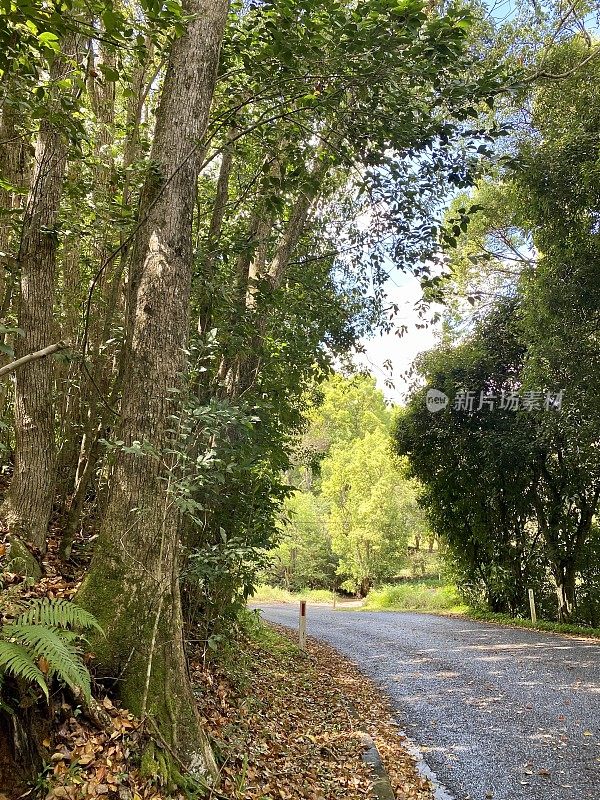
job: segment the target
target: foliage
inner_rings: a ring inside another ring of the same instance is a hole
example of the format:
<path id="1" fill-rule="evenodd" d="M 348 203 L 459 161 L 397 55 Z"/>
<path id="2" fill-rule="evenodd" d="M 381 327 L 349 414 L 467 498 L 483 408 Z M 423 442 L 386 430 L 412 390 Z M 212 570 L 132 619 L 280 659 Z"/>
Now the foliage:
<path id="1" fill-rule="evenodd" d="M 310 449 L 311 445 L 315 452 L 325 455 L 334 448 L 342 448 L 350 445 L 352 441 L 390 424 L 390 410 L 386 405 L 382 393 L 376 389 L 373 377 L 361 375 L 346 378 L 340 374 L 335 373 L 317 389 L 317 395 L 307 414 L 308 427 L 302 441 L 303 448 Z"/>
<path id="2" fill-rule="evenodd" d="M 254 594 L 259 574 L 265 563 L 264 552 L 242 541 L 228 538 L 223 530 L 221 542 L 211 544 L 206 543 L 201 549 L 195 548 L 189 553 L 186 566 L 182 576 L 184 583 L 183 597 L 185 614 L 189 622 L 194 624 L 193 638 L 198 636 L 209 650 L 216 650 L 224 638 L 232 639 L 237 633 L 237 619 L 250 597 Z"/>
<path id="3" fill-rule="evenodd" d="M 337 560 L 332 550 L 331 539 L 327 529 L 327 508 L 322 498 L 309 492 L 296 492 L 284 501 L 282 509 L 283 521 L 283 530 L 280 543 L 271 554 L 273 562 L 268 573 L 269 579 L 293 592 L 298 592 L 303 588 L 334 587 L 336 583 Z"/>
<path id="4" fill-rule="evenodd" d="M 307 422 L 294 451 L 295 467 L 287 472 L 298 490 L 284 503 L 282 540 L 272 554 L 274 561 L 265 576 L 269 582 L 293 591 L 309 588 L 341 588 L 346 591 L 366 593 L 371 585 L 398 574 L 407 561 L 407 548 L 410 537 L 416 542 L 428 538 L 430 533 L 417 501 L 418 486 L 405 475 L 405 466 L 393 457 L 389 445 L 388 432 L 392 413 L 372 378 L 360 375 L 350 377 L 334 374 L 311 394 L 312 403 L 306 414 Z"/>
<path id="5" fill-rule="evenodd" d="M 267 584 L 259 584 L 256 588 L 251 598 L 253 603 L 297 603 L 301 600 L 306 600 L 310 603 L 317 603 L 332 604 L 333 600 L 333 592 L 326 589 L 299 589 L 293 593 L 278 586 L 274 586 Z"/>
<path id="6" fill-rule="evenodd" d="M 435 297 L 444 260 L 440 244 L 451 244 L 455 232 L 442 230 L 445 197 L 474 185 L 507 121 L 490 113 L 521 71 L 503 59 L 489 60 L 491 29 L 478 5 L 456 0 L 436 5 L 421 0 L 234 2 L 223 29 L 213 29 L 210 48 L 200 41 L 192 60 L 173 56 L 194 31 L 200 39 L 209 33 L 209 14 L 187 14 L 193 3 L 7 2 L 0 8 L 0 353 L 4 359 L 35 336 L 58 336 L 70 344 L 65 359 L 34 361 L 17 371 L 15 399 L 0 391 L 0 452 L 5 456 L 3 474 L 17 476 L 7 493 L 17 522 L 9 530 L 11 552 L 27 554 L 32 562 L 44 556 L 51 511 L 63 529 L 60 551 L 66 570 L 81 566 L 95 548 L 87 582 L 95 602 L 116 620 L 117 601 L 101 596 L 117 565 L 107 544 L 112 535 L 129 560 L 119 579 L 125 589 L 136 567 L 140 581 L 172 559 L 174 579 L 168 586 L 177 620 L 182 590 L 188 640 L 201 639 L 205 654 L 234 630 L 236 616 L 265 568 L 265 554 L 279 545 L 280 581 L 301 588 L 342 582 L 364 593 L 375 582 L 392 578 L 405 562 L 408 538 L 429 532 L 416 502 L 420 489 L 390 454 L 387 442 L 391 414 L 372 380 L 329 377 L 338 364 L 347 364 L 363 338 L 377 330 L 392 331 L 397 309 L 387 296 L 391 269 L 414 271 Z M 209 51 L 219 60 L 214 90 L 208 77 L 201 84 L 209 123 L 197 121 L 187 148 L 164 146 L 163 99 L 181 111 L 181 129 L 197 82 L 193 71 L 206 77 L 202 59 Z M 152 260 L 142 258 L 149 213 L 168 191 L 181 197 L 182 209 L 172 208 L 172 239 L 153 251 L 165 258 L 160 280 L 145 283 Z M 132 612 L 115 622 L 104 643 L 98 638 L 97 665 L 104 656 L 126 657 L 118 639 L 156 641 L 147 622 L 155 598 L 132 596 Z M 14 629 L 11 645 L 46 653 L 63 645 L 65 662 L 73 630 L 56 625 L 47 608 L 41 630 L 33 618 Z M 29 464 L 22 434 L 41 437 L 39 473 L 18 492 L 21 460 Z M 42 403 L 29 419 L 19 398 L 21 377 L 39 375 Z M 40 152 L 47 145 L 52 180 L 32 182 Z M 147 683 L 170 682 L 158 665 L 160 649 L 151 648 Z M 175 332 L 167 337 L 179 363 L 151 335 L 166 329 L 164 313 Z M 556 283 L 538 284 L 542 309 L 554 304 Z M 541 345 L 522 373 L 534 381 L 536 364 L 549 360 Z M 592 415 L 572 417 L 588 446 Z M 159 397 L 151 375 L 163 364 L 168 378 Z M 538 501 L 547 507 L 551 486 L 540 478 Z M 161 593 L 155 635 L 168 615 Z M 134 531 L 150 518 L 144 544 Z M 506 563 L 490 581 L 506 584 Z M 145 301 L 148 284 L 164 304 Z M 170 709 L 163 708 L 173 730 L 182 731 Z M 135 421 L 149 421 L 145 435 L 135 433 Z M 27 257 L 37 265 L 31 277 L 23 266 Z M 187 680 L 182 646 L 181 689 Z M 187 281 L 173 280 L 175 263 Z M 46 213 L 31 215 L 38 200 Z"/>
<path id="7" fill-rule="evenodd" d="M 590 556 L 596 544 L 592 524 L 599 497 L 597 438 L 598 396 L 596 264 L 597 144 L 590 133 L 598 115 L 597 62 L 587 58 L 591 44 L 575 33 L 552 46 L 543 56 L 547 70 L 566 75 L 563 81 L 531 86 L 520 100 L 529 123 L 525 129 L 515 125 L 511 137 L 512 157 L 498 162 L 475 191 L 455 200 L 447 216 L 450 275 L 439 286 L 451 305 L 445 344 L 421 362 L 426 389 L 415 389 L 405 420 L 399 419 L 396 431 L 397 450 L 410 455 L 413 471 L 425 484 L 424 500 L 432 525 L 448 542 L 451 571 L 471 604 L 527 614 L 525 586 L 535 586 L 543 614 L 594 622 L 597 618 L 597 583 Z M 557 393 L 563 390 L 561 408 L 510 413 L 484 408 L 462 416 L 451 411 L 432 415 L 425 411 L 424 396 L 428 388 L 442 389 L 452 400 L 460 388 L 497 396 L 503 391 Z M 558 592 L 558 613 L 551 608 L 554 592 Z"/>
<path id="8" fill-rule="evenodd" d="M 329 523 L 334 551 L 340 556 L 339 573 L 347 576 L 346 584 L 353 590 L 365 595 L 373 584 L 395 575 L 406 561 L 406 549 L 409 532 L 403 512 L 402 488 L 398 469 L 389 452 L 389 441 L 385 429 L 363 435 L 346 447 L 334 449 L 323 466 L 323 495 L 331 504 Z"/>
<path id="9" fill-rule="evenodd" d="M 394 439 L 397 452 L 409 458 L 411 472 L 424 484 L 422 500 L 433 528 L 449 546 L 449 557 L 459 586 L 469 593 L 470 603 L 483 598 L 493 607 L 503 606 L 514 611 L 526 607 L 526 587 L 536 578 L 538 567 L 537 542 L 526 522 L 531 509 L 530 491 L 534 478 L 534 460 L 537 453 L 530 413 L 498 408 L 498 399 L 493 411 L 485 404 L 478 409 L 480 394 L 499 396 L 518 390 L 523 351 L 515 331 L 515 311 L 513 303 L 509 301 L 478 326 L 471 337 L 462 344 L 434 351 L 422 360 L 427 384 L 414 393 L 407 409 L 399 413 L 395 422 Z M 432 415 L 425 406 L 425 394 L 431 388 L 445 392 L 450 399 L 449 408 Z M 454 409 L 454 399 L 460 391 L 472 391 L 475 399 L 472 412 Z"/>
<path id="10" fill-rule="evenodd" d="M 48 701 L 50 683 L 54 678 L 75 690 L 80 690 L 89 702 L 90 696 L 90 674 L 82 659 L 80 643 L 83 637 L 83 631 L 98 627 L 96 620 L 85 610 L 68 601 L 43 599 L 33 601 L 28 608 L 11 622 L 4 624 L 0 630 L 0 679 L 10 676 L 40 689 Z"/>
<path id="11" fill-rule="evenodd" d="M 462 613 L 466 608 L 455 586 L 434 580 L 412 580 L 390 585 L 385 585 L 370 591 L 365 600 L 363 608 L 367 610 L 392 610 L 396 611 L 447 612 Z"/>

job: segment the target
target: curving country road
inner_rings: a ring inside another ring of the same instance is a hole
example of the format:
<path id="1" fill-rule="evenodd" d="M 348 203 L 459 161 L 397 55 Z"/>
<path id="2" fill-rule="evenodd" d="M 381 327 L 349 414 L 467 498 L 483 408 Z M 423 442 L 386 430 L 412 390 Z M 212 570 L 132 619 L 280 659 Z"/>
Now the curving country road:
<path id="1" fill-rule="evenodd" d="M 600 642 L 496 626 L 462 619 L 397 612 L 356 612 L 312 606 L 308 610 L 308 634 L 323 639 L 354 660 L 393 700 L 401 726 L 420 749 L 439 782 L 457 800 L 600 800 Z M 297 628 L 298 610 L 293 606 L 260 605 L 264 619 Z"/>

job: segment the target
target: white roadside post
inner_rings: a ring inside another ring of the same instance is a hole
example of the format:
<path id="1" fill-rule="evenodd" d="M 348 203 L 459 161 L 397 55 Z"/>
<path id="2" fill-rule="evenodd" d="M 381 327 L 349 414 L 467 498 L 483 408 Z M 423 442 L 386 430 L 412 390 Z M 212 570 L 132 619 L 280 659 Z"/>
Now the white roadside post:
<path id="1" fill-rule="evenodd" d="M 301 599 L 300 604 L 299 631 L 299 648 L 302 650 L 306 650 L 306 601 Z"/>
<path id="2" fill-rule="evenodd" d="M 532 623 L 536 625 L 537 619 L 534 594 L 533 588 L 528 590 L 530 608 L 531 616 Z"/>

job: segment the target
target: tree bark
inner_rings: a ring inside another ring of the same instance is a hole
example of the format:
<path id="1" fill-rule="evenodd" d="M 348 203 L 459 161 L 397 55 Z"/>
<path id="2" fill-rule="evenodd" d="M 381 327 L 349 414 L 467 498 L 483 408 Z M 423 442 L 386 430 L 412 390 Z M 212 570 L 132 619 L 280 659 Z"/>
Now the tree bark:
<path id="1" fill-rule="evenodd" d="M 0 177 L 9 185 L 18 191 L 13 191 L 0 187 L 0 210 L 12 213 L 0 215 L 0 319 L 4 325 L 7 321 L 16 282 L 16 257 L 18 248 L 17 215 L 21 213 L 24 198 L 21 192 L 26 188 L 29 157 L 29 143 L 27 138 L 19 129 L 19 111 L 12 105 L 10 87 L 3 99 L 0 123 Z M 4 419 L 7 415 L 11 392 L 10 383 L 4 382 L 0 387 L 0 416 Z M 8 430 L 0 432 L 0 440 L 6 452 L 10 452 L 13 446 Z M 0 333 L 0 344 L 12 346 L 14 336 L 3 330 Z M 0 353 L 0 364 L 5 363 L 9 358 L 8 354 Z"/>
<path id="2" fill-rule="evenodd" d="M 86 377 L 82 382 L 69 380 L 69 403 L 62 416 L 64 429 L 69 423 L 68 415 L 72 415 L 73 435 L 63 439 L 63 449 L 59 474 L 62 478 L 63 493 L 60 501 L 64 522 L 59 554 L 69 559 L 73 542 L 80 527 L 86 498 L 104 452 L 98 439 L 106 435 L 107 429 L 114 417 L 110 409 L 117 404 L 121 389 L 124 352 L 122 348 L 113 354 L 111 363 L 104 362 L 102 376 L 92 362 L 88 367 L 94 375 L 96 383 L 108 398 L 107 403 L 100 403 L 97 390 Z M 127 171 L 141 156 L 140 122 L 150 74 L 153 70 L 153 43 L 147 36 L 146 45 L 147 56 L 144 61 L 135 65 L 131 81 L 132 91 L 127 101 L 124 149 L 122 168 L 125 172 L 125 183 L 122 190 L 122 206 L 125 211 L 131 203 L 132 191 Z M 122 233 L 118 263 L 113 258 L 106 266 L 108 277 L 104 276 L 96 288 L 96 294 L 101 293 L 104 317 L 100 341 L 105 342 L 115 335 L 114 320 L 122 321 L 125 311 L 124 282 L 130 249 Z M 102 156 L 101 146 L 112 144 L 112 137 L 107 138 L 114 121 L 114 94 L 108 85 L 98 91 L 93 81 L 88 81 L 88 87 L 94 94 L 93 104 L 101 129 L 97 158 Z M 77 273 L 76 264 L 65 264 L 64 282 L 71 287 L 75 282 L 75 291 L 71 290 L 71 305 L 79 306 L 86 301 L 85 294 L 79 298 L 81 278 Z M 100 167 L 100 175 L 96 183 L 106 193 L 109 188 L 111 170 Z M 107 245 L 101 242 L 99 248 L 102 255 L 97 263 L 99 269 L 110 254 Z M 103 62 L 114 68 L 114 58 L 107 52 Z M 86 406 L 95 408 L 94 415 L 85 412 Z M 65 301 L 65 311 L 70 310 L 68 297 Z M 95 505 L 100 506 L 98 493 Z M 86 400 L 82 401 L 82 390 Z M 83 435 L 75 435 L 83 430 Z"/>
<path id="3" fill-rule="evenodd" d="M 10 97 L 4 100 L 0 122 L 0 177 L 8 184 L 18 190 L 22 188 L 25 183 L 27 156 L 27 144 L 19 130 L 19 111 L 12 105 Z M 22 207 L 22 198 L 18 191 L 11 191 L 0 186 L 0 209 L 14 213 L 0 217 L 0 305 L 3 311 L 2 317 L 9 304 L 9 299 L 14 281 L 14 264 L 15 248 L 14 237 L 15 220 L 14 216 Z"/>
<path id="4" fill-rule="evenodd" d="M 197 719 L 184 652 L 179 576 L 179 522 L 169 485 L 169 471 L 165 451 L 178 399 L 171 391 L 180 384 L 189 327 L 189 300 L 193 261 L 192 228 L 202 137 L 206 130 L 228 5 L 227 0 L 189 0 L 184 9 L 191 19 L 186 32 L 172 47 L 157 115 L 151 162 L 139 208 L 140 222 L 131 257 L 130 332 L 118 438 L 128 444 L 143 442 L 151 454 L 137 455 L 117 450 L 107 507 L 90 570 L 78 600 L 96 615 L 107 634 L 94 642 L 99 675 L 118 677 L 118 691 L 124 703 L 135 713 L 152 720 L 168 743 L 195 773 L 207 772 L 210 754 Z"/>
<path id="5" fill-rule="evenodd" d="M 63 448 L 64 460 L 59 471 L 59 484 L 62 516 L 67 522 L 63 529 L 60 550 L 62 558 L 69 557 L 90 480 L 94 473 L 99 449 L 97 439 L 104 426 L 107 413 L 105 404 L 110 390 L 114 359 L 105 343 L 111 336 L 117 304 L 117 295 L 112 284 L 120 284 L 121 271 L 115 258 L 110 258 L 117 242 L 112 221 L 111 207 L 115 190 L 115 166 L 111 151 L 114 140 L 115 106 L 115 86 L 113 82 L 98 77 L 103 65 L 113 71 L 117 65 L 113 46 L 102 43 L 98 47 L 98 59 L 96 60 L 93 46 L 89 57 L 87 87 L 91 106 L 95 116 L 94 137 L 94 151 L 95 161 L 93 169 L 94 203 L 99 212 L 91 246 L 96 262 L 95 268 L 99 273 L 90 310 L 85 356 L 87 369 L 94 379 L 94 385 L 84 373 L 80 391 L 80 408 L 85 409 L 81 426 L 66 427 L 67 440 Z M 77 458 L 73 458 L 75 448 L 78 452 Z"/>
<path id="6" fill-rule="evenodd" d="M 68 141 L 58 125 L 46 118 L 41 121 L 35 149 L 33 176 L 25 213 L 17 262 L 20 275 L 19 325 L 24 335 L 16 337 L 15 354 L 17 359 L 48 346 L 56 339 L 54 316 L 55 273 L 58 244 L 57 224 L 68 152 Z M 31 362 L 15 374 L 15 467 L 4 510 L 11 535 L 44 553 L 46 546 L 46 535 L 52 507 L 55 479 L 55 451 L 53 397 L 54 364 L 51 358 Z M 63 44 L 63 55 L 57 58 L 51 68 L 51 78 L 54 82 L 65 77 L 72 68 L 72 57 L 76 51 L 75 37 L 71 36 Z"/>

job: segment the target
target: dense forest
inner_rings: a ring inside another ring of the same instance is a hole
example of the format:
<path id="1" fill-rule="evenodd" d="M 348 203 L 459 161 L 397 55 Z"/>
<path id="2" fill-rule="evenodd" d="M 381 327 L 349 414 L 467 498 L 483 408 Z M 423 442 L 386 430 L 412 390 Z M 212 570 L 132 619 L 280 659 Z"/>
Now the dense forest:
<path id="1" fill-rule="evenodd" d="M 28 778 L 38 763 L 51 710 L 45 699 L 57 684 L 80 699 L 85 715 L 99 717 L 91 686 L 110 692 L 164 744 L 163 770 L 206 780 L 215 772 L 214 754 L 196 710 L 189 669 L 190 651 L 198 645 L 206 657 L 236 631 L 236 620 L 258 582 L 269 574 L 288 587 L 323 586 L 363 594 L 406 568 L 408 548 L 440 543 L 454 578 L 468 595 L 498 611 L 524 612 L 528 587 L 535 587 L 548 614 L 597 625 L 600 614 L 598 392 L 599 83 L 596 7 L 588 3 L 487 7 L 476 2 L 404 0 L 244 2 L 180 0 L 8 0 L 0 5 L 0 414 L 1 490 L 0 764 L 18 764 Z M 423 286 L 422 325 L 444 320 L 439 346 L 416 363 L 408 406 L 391 411 L 369 377 L 347 377 L 366 338 L 379 332 L 404 334 L 387 291 L 393 271 L 412 272 Z M 300 526 L 312 573 L 294 576 L 286 530 Z M 491 397 L 518 393 L 531 399 L 527 406 L 490 409 Z M 446 393 L 451 405 L 435 415 L 424 405 L 429 388 Z M 461 391 L 478 398 L 465 410 L 454 406 Z"/>

